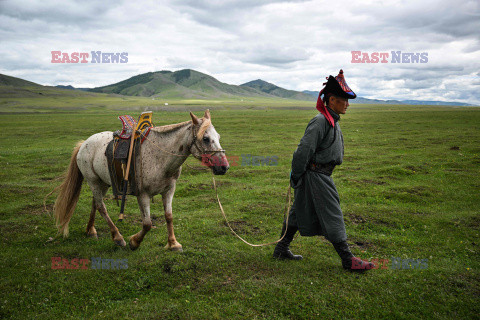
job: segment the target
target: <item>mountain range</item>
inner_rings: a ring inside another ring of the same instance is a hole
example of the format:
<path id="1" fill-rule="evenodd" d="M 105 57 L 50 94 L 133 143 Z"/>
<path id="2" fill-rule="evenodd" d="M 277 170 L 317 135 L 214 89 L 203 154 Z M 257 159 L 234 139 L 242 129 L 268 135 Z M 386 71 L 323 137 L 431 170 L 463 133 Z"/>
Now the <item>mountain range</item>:
<path id="1" fill-rule="evenodd" d="M 151 72 L 138 75 L 117 83 L 106 86 L 91 89 L 89 91 L 105 93 L 113 93 L 132 96 L 143 96 L 157 98 L 208 99 L 243 97 L 259 97 L 282 98 L 302 100 L 314 100 L 311 96 L 300 92 L 284 89 L 269 83 L 262 80 L 256 80 L 240 85 L 232 85 L 221 82 L 209 75 L 190 69 L 175 71 L 165 71 Z"/>
<path id="2" fill-rule="evenodd" d="M 177 71 L 166 71 L 150 72 L 134 76 L 128 79 L 110 85 L 93 88 L 75 88 L 70 85 L 58 85 L 57 88 L 68 90 L 75 90 L 131 96 L 139 96 L 166 99 L 240 99 L 248 97 L 255 97 L 302 100 L 307 101 L 316 101 L 319 91 L 297 91 L 285 89 L 260 79 L 252 81 L 239 85 L 233 85 L 221 82 L 209 75 L 190 69 L 184 69 Z M 410 100 L 382 100 L 357 97 L 352 103 L 377 104 L 400 104 L 423 105 L 449 105 L 468 106 L 472 104 L 453 102 Z M 0 74 L 0 86 L 8 86 L 18 88 L 41 85 L 22 79 Z"/>

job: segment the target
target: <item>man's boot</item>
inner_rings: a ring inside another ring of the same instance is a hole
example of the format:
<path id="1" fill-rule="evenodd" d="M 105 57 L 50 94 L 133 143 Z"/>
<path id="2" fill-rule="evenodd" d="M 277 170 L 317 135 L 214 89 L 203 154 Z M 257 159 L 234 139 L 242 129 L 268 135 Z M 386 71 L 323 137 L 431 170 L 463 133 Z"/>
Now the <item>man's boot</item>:
<path id="1" fill-rule="evenodd" d="M 346 241 L 342 241 L 344 242 L 332 243 L 336 251 L 340 257 L 342 261 L 342 268 L 355 272 L 361 272 L 372 269 L 376 267 L 374 263 L 364 261 L 356 257 L 352 254 Z"/>
<path id="2" fill-rule="evenodd" d="M 277 244 L 274 250 L 273 257 L 277 259 L 296 260 L 300 260 L 304 258 L 300 255 L 294 255 L 289 249 L 290 242 L 294 240 L 294 236 L 298 229 L 297 227 L 288 226 L 287 231 L 284 238 L 279 242 Z M 284 221 L 282 229 L 281 236 L 285 233 L 286 224 Z"/>

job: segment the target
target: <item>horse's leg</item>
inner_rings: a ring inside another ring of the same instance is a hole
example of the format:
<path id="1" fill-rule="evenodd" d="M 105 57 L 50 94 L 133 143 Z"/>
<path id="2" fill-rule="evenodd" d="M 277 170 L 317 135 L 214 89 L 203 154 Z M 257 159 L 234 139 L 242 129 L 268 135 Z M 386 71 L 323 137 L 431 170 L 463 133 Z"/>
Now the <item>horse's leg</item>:
<path id="1" fill-rule="evenodd" d="M 166 249 L 174 251 L 183 251 L 181 244 L 177 242 L 174 234 L 173 221 L 172 206 L 172 202 L 175 191 L 175 183 L 167 192 L 162 194 L 162 198 L 164 209 L 168 235 L 168 241 L 165 247 Z"/>
<path id="2" fill-rule="evenodd" d="M 103 201 L 103 197 L 104 197 L 109 187 L 108 185 L 100 181 L 96 182 L 92 182 L 88 181 L 91 188 L 93 195 L 96 208 L 104 218 L 110 228 L 113 241 L 116 244 L 123 247 L 126 246 L 126 242 L 125 242 L 123 237 L 109 216 L 105 205 Z"/>
<path id="3" fill-rule="evenodd" d="M 95 220 L 95 216 L 97 208 L 96 207 L 94 198 L 92 198 L 92 207 L 89 220 L 87 225 L 86 232 L 88 237 L 98 238 L 96 230 L 94 226 Z"/>
<path id="4" fill-rule="evenodd" d="M 137 199 L 140 209 L 142 216 L 142 230 L 130 237 L 129 245 L 132 250 L 134 250 L 138 248 L 143 240 L 144 237 L 151 228 L 152 224 L 150 217 L 150 196 L 146 194 L 142 194 L 137 197 Z"/>

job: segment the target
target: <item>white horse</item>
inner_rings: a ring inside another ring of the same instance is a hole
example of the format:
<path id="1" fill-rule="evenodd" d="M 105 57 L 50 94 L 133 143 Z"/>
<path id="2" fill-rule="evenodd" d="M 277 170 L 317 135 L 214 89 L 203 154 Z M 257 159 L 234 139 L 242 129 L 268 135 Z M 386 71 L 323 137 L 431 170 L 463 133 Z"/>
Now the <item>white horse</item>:
<path id="1" fill-rule="evenodd" d="M 136 158 L 137 168 L 135 176 L 139 193 L 137 199 L 142 216 L 143 229 L 129 238 L 129 246 L 133 250 L 139 247 L 145 235 L 151 228 L 152 224 L 150 216 L 150 200 L 154 195 L 161 194 L 167 226 L 168 236 L 168 242 L 164 248 L 175 251 L 182 251 L 182 245 L 176 241 L 173 228 L 172 203 L 176 185 L 176 180 L 180 177 L 183 162 L 192 154 L 197 160 L 208 160 L 209 165 L 214 174 L 225 174 L 229 167 L 225 154 L 219 142 L 220 136 L 212 125 L 208 108 L 200 119 L 190 112 L 191 121 L 186 121 L 181 123 L 152 128 L 147 138 L 141 146 L 140 151 Z M 54 208 L 54 213 L 59 233 L 63 233 L 64 237 L 68 236 L 68 225 L 72 216 L 80 194 L 83 178 L 87 181 L 93 194 L 92 208 L 86 230 L 87 236 L 98 238 L 94 223 L 97 209 L 105 219 L 110 228 L 113 241 L 120 246 L 126 246 L 126 242 L 109 216 L 103 199 L 108 189 L 112 184 L 108 169 L 105 153 L 108 144 L 113 138 L 113 133 L 108 131 L 93 135 L 83 142 L 79 142 L 74 149 L 64 182 L 61 184 Z"/>

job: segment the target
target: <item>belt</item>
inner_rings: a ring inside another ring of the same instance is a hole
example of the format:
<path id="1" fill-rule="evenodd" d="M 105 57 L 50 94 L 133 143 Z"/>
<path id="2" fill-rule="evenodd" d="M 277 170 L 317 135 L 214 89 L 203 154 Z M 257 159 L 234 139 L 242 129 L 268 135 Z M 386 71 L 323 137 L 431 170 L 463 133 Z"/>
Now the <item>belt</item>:
<path id="1" fill-rule="evenodd" d="M 323 174 L 329 176 L 331 176 L 336 165 L 334 164 L 328 163 L 330 164 L 317 164 L 311 163 L 308 167 L 309 170 Z"/>

